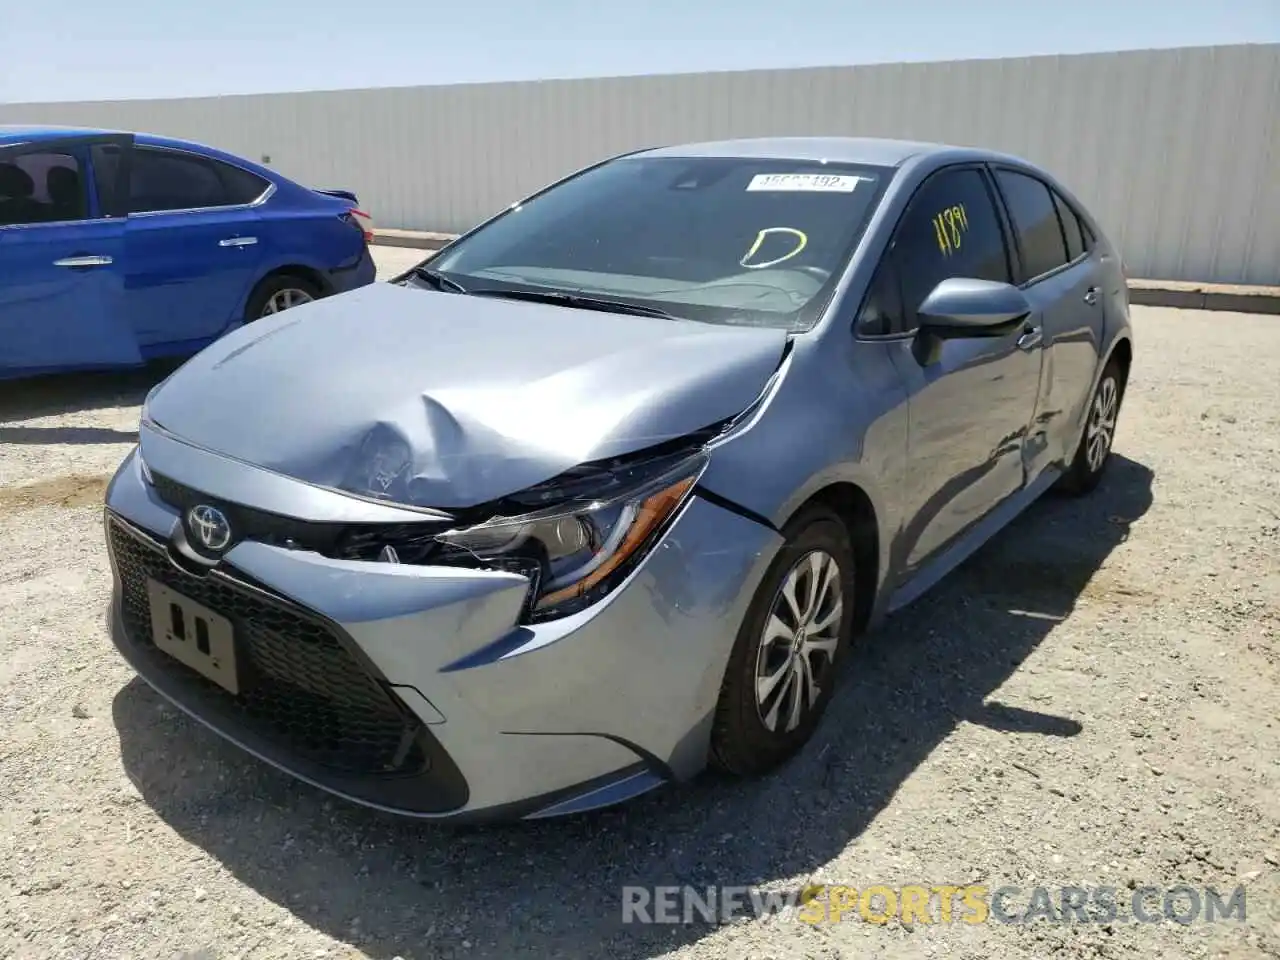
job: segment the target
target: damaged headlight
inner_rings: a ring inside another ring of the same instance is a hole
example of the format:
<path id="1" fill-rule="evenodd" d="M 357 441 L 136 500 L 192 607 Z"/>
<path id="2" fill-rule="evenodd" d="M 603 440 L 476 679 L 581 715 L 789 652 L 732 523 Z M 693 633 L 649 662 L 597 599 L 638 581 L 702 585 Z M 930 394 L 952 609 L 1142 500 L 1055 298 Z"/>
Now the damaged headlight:
<path id="1" fill-rule="evenodd" d="M 705 455 L 699 454 L 655 471 L 640 471 L 640 476 L 612 475 L 605 484 L 607 491 L 588 496 L 584 491 L 552 507 L 518 516 L 496 518 L 480 524 L 435 534 L 436 541 L 467 553 L 486 566 L 524 574 L 531 579 L 528 619 L 541 620 L 567 615 L 599 599 L 631 572 L 685 503 L 707 463 Z M 540 496 L 553 497 L 553 492 L 545 489 Z"/>

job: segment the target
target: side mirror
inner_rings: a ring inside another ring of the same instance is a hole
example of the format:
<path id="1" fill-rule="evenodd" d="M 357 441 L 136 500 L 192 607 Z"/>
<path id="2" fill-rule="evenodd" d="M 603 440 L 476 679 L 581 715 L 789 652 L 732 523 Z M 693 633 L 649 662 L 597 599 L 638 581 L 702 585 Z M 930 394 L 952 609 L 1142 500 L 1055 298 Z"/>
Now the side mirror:
<path id="1" fill-rule="evenodd" d="M 969 278 L 949 278 L 940 282 L 925 299 L 917 311 L 921 331 L 942 339 L 1000 336 L 1010 332 L 1010 328 L 1029 314 L 1033 308 L 1021 290 L 1007 283 Z"/>

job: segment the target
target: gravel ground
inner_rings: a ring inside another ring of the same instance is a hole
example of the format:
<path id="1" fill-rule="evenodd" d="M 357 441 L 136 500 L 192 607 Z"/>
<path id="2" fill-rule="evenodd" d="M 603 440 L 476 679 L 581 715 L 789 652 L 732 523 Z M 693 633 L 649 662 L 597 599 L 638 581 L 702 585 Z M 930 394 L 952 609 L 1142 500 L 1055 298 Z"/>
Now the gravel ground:
<path id="1" fill-rule="evenodd" d="M 98 506 L 108 475 L 134 442 L 139 399 L 159 373 L 65 378 L 0 387 L 0 958 L 605 957 L 1027 958 L 1280 957 L 1280 319 L 1134 308 L 1139 353 L 1110 471 L 1101 490 L 1082 502 L 1046 498 L 932 593 L 871 636 L 811 748 L 779 776 L 748 784 L 706 780 L 577 820 L 458 831 L 398 822 L 338 802 L 248 759 L 163 704 L 118 658 L 103 629 L 110 582 Z M 871 924 L 858 919 L 818 926 L 772 920 L 732 924 L 622 925 L 620 888 L 629 884 L 798 886 L 805 883 L 1059 885 L 1246 887 L 1248 920 L 1204 924 Z M 415 252 L 387 251 L 403 265 Z"/>

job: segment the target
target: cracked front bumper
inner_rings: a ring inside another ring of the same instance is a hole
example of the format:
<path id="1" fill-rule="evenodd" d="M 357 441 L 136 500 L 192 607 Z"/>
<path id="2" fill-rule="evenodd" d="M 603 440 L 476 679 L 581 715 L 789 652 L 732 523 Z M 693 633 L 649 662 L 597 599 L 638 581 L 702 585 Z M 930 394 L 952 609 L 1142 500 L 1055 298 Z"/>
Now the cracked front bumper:
<path id="1" fill-rule="evenodd" d="M 107 534 L 115 582 L 111 616 L 113 642 L 142 677 L 181 708 L 252 754 L 308 782 L 357 802 L 408 816 L 455 819 L 557 815 L 612 804 L 702 769 L 723 671 L 750 596 L 781 541 L 776 533 L 695 496 L 632 576 L 601 603 L 561 620 L 527 626 L 517 623 L 528 582 L 514 574 L 339 560 L 248 540 L 234 546 L 215 570 L 201 575 L 179 561 L 170 546 L 180 516 L 144 479 L 136 450 L 122 465 L 107 492 Z M 151 636 L 146 584 L 158 581 L 231 621 L 247 679 L 235 696 L 157 648 Z M 173 480 L 200 488 L 200 457 L 193 457 L 188 476 L 171 447 L 164 467 Z M 256 468 L 237 464 L 236 491 L 252 490 Z"/>

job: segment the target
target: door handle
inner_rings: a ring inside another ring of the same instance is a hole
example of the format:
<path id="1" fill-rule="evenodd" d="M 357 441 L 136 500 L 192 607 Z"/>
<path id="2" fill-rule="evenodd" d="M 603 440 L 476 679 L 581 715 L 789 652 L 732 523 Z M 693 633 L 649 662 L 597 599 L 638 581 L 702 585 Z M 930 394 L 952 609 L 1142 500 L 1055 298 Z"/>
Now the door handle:
<path id="1" fill-rule="evenodd" d="M 87 255 L 60 259 L 53 262 L 54 266 L 70 268 L 79 268 L 111 265 L 114 259 L 109 256 L 99 256 Z"/>
<path id="2" fill-rule="evenodd" d="M 254 245 L 258 243 L 258 237 L 233 237 L 219 241 L 219 247 L 240 247 Z"/>
<path id="3" fill-rule="evenodd" d="M 1042 330 L 1038 327 L 1027 327 L 1017 341 L 1015 346 L 1024 351 L 1029 351 L 1040 345 L 1042 341 Z"/>
<path id="4" fill-rule="evenodd" d="M 1100 292 L 1100 288 L 1096 287 L 1090 287 L 1084 295 L 1083 299 L 1086 304 L 1093 306 L 1097 304 Z"/>

